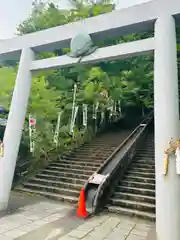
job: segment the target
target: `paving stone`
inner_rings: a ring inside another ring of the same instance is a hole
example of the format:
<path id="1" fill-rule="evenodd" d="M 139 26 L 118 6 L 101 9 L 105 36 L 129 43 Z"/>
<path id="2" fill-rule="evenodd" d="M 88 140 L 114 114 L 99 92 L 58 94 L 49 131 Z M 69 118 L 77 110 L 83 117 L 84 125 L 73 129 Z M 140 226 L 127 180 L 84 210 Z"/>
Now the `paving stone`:
<path id="1" fill-rule="evenodd" d="M 76 229 L 72 231 L 68 234 L 68 236 L 73 237 L 77 239 L 81 239 L 86 236 L 89 232 L 90 231 L 81 231 Z"/>
<path id="2" fill-rule="evenodd" d="M 153 225 L 151 229 L 148 233 L 146 240 L 155 240 L 156 238 L 156 229 L 154 225 Z"/>
<path id="3" fill-rule="evenodd" d="M 110 232 L 119 224 L 120 220 L 117 218 L 112 217 L 110 218 L 106 221 L 101 224 L 101 225 L 95 228 L 95 231 L 103 232 L 108 234 Z"/>
<path id="4" fill-rule="evenodd" d="M 147 237 L 147 231 L 137 230 L 138 229 L 133 229 L 131 232 L 132 235 L 135 235 L 143 237 Z"/>
<path id="5" fill-rule="evenodd" d="M 57 239 L 59 240 L 76 240 L 76 239 L 67 235 L 59 238 Z"/>
<path id="6" fill-rule="evenodd" d="M 2 226 L 0 226 L 0 235 L 5 232 L 8 231 Z"/>
<path id="7" fill-rule="evenodd" d="M 53 214 L 48 216 L 42 219 L 45 221 L 50 222 L 51 222 L 55 221 L 65 216 L 67 214 L 63 213 L 55 213 Z"/>
<path id="8" fill-rule="evenodd" d="M 35 221 L 41 219 L 42 217 L 28 210 L 29 211 L 24 211 L 22 214 L 24 217 L 25 218 L 31 221 Z"/>
<path id="9" fill-rule="evenodd" d="M 42 209 L 40 210 L 35 210 L 31 211 L 33 214 L 38 216 L 39 218 L 39 219 L 47 217 L 53 213 L 50 213 Z"/>
<path id="10" fill-rule="evenodd" d="M 47 224 L 47 222 L 42 220 L 40 221 L 36 221 L 24 226 L 22 226 L 17 229 L 21 230 L 19 231 L 30 232 L 37 229 L 46 224 Z"/>
<path id="11" fill-rule="evenodd" d="M 13 240 L 14 238 L 3 235 L 0 235 L 0 240 Z"/>
<path id="12" fill-rule="evenodd" d="M 88 235 L 81 240 L 102 240 L 103 239 L 104 240 L 104 236 L 102 239 L 101 236 L 97 235 L 93 236 L 95 235 Z M 75 240 L 75 239 L 74 238 L 74 240 Z"/>
<path id="13" fill-rule="evenodd" d="M 110 233 L 113 231 L 113 226 L 103 225 L 104 224 L 100 225 L 101 226 L 95 228 L 90 234 L 92 237 L 93 235 L 95 239 L 96 237 L 99 238 L 99 237 L 104 238 Z"/>
<path id="14" fill-rule="evenodd" d="M 117 218 L 112 217 L 110 218 L 106 221 L 104 222 L 99 226 L 94 229 L 95 230 L 91 232 L 87 237 L 100 240 L 101 239 L 103 239 L 109 235 L 118 224 L 120 220 Z"/>
<path id="15" fill-rule="evenodd" d="M 94 230 L 96 226 L 93 225 L 88 223 L 84 223 L 86 224 L 83 224 L 76 228 L 77 230 L 82 231 L 90 231 Z"/>
<path id="16" fill-rule="evenodd" d="M 115 217 L 111 217 L 103 224 L 106 224 L 111 227 L 114 228 L 119 225 L 121 221 L 120 220 L 120 219 Z"/>
<path id="17" fill-rule="evenodd" d="M 16 229 L 9 231 L 5 233 L 4 232 L 4 236 L 10 237 L 14 237 L 14 239 L 21 236 L 26 234 L 27 232 L 17 229 Z"/>
<path id="18" fill-rule="evenodd" d="M 146 237 L 143 237 L 131 234 L 131 235 L 126 238 L 126 240 L 146 240 Z"/>
<path id="19" fill-rule="evenodd" d="M 19 210 L 26 211 L 27 211 L 33 208 L 34 205 L 37 205 L 35 204 L 29 204 L 31 205 L 27 205 L 19 208 Z"/>
<path id="20" fill-rule="evenodd" d="M 129 235 L 130 231 L 131 233 L 131 229 L 125 228 L 124 229 L 122 228 L 116 227 L 118 228 L 113 229 L 113 232 L 116 232 L 120 234 L 127 235 L 125 236 Z"/>
<path id="21" fill-rule="evenodd" d="M 11 230 L 16 229 L 16 228 L 21 226 L 22 225 L 17 222 L 12 222 L 5 220 L 7 221 L 3 221 L 3 223 L 0 223 L 0 229 L 5 229 L 4 230 L 4 232 L 7 231 Z M 2 230 L 1 231 L 2 234 Z"/>
<path id="22" fill-rule="evenodd" d="M 48 212 L 53 212 L 51 213 L 67 209 L 70 209 L 70 205 L 69 207 L 68 205 L 59 203 L 59 204 L 47 202 L 42 202 L 40 203 L 34 207 L 35 211 L 36 209 L 40 209 Z"/>
<path id="23" fill-rule="evenodd" d="M 93 217 L 93 218 L 88 220 L 88 223 L 92 225 L 97 226 L 101 224 L 109 219 L 109 216 L 102 215 L 104 216 Z"/>
<path id="24" fill-rule="evenodd" d="M 89 235 L 89 236 L 84 237 L 82 240 L 95 240 L 94 237 L 93 237 Z M 99 239 L 98 238 L 98 240 L 99 240 Z M 104 240 L 104 239 L 103 238 L 103 240 Z"/>
<path id="25" fill-rule="evenodd" d="M 125 229 L 132 230 L 136 225 L 136 223 L 131 221 L 120 221 L 120 225 L 119 223 L 117 227 L 121 229 Z"/>
<path id="26" fill-rule="evenodd" d="M 128 235 L 122 234 L 124 233 L 117 232 L 113 231 L 115 232 L 112 232 L 108 235 L 105 237 L 109 240 L 116 240 L 120 239 L 121 240 L 125 240 L 127 236 Z"/>
<path id="27" fill-rule="evenodd" d="M 36 221 L 30 224 L 34 225 L 32 224 L 34 224 L 38 226 L 42 226 L 48 223 L 42 219 L 37 221 Z"/>
<path id="28" fill-rule="evenodd" d="M 123 216 L 119 216 L 108 214 L 102 214 L 86 220 L 87 221 L 79 221 L 80 224 L 76 223 L 76 219 L 71 219 L 68 213 L 69 209 L 73 209 L 68 205 L 64 205 L 64 204 L 45 201 L 41 201 L 36 204 L 28 205 L 18 209 L 18 213 L 17 213 L 0 218 L 0 240 L 11 240 L 17 238 L 16 240 L 25 240 L 23 239 L 32 240 L 30 239 L 44 240 L 44 231 L 48 228 L 50 232 L 54 227 L 58 229 L 63 228 L 63 233 L 58 235 L 56 240 L 106 240 L 147 240 L 145 236 L 146 236 L 148 232 L 154 228 L 154 225 L 146 221 L 142 221 Z M 69 228 L 69 218 L 73 223 Z"/>
<path id="29" fill-rule="evenodd" d="M 5 220 L 16 223 L 22 225 L 29 224 L 27 223 L 33 222 L 31 220 L 26 218 L 23 214 L 12 214 L 14 215 L 7 216 L 5 219 Z"/>
<path id="30" fill-rule="evenodd" d="M 67 211 L 69 208 L 69 206 L 62 204 L 57 204 L 45 202 L 41 203 L 37 204 L 39 205 L 34 205 L 33 208 L 32 208 L 27 211 L 31 212 L 32 215 L 36 215 L 39 219 L 42 218 L 48 217 L 50 215 L 57 213 L 62 213 L 62 211 L 67 212 Z"/>
<path id="31" fill-rule="evenodd" d="M 135 229 L 144 231 L 148 231 L 152 229 L 152 225 L 144 224 L 142 223 L 138 223 L 140 224 L 136 224 Z"/>
<path id="32" fill-rule="evenodd" d="M 92 233 L 92 234 L 97 235 L 101 235 L 102 234 L 105 238 L 112 230 L 112 228 L 111 227 L 103 226 L 99 226 L 101 227 L 97 227 Z"/>
<path id="33" fill-rule="evenodd" d="M 89 234 L 84 238 L 82 239 L 85 240 L 97 240 L 95 239 L 100 240 L 104 240 L 104 238 L 109 234 L 101 232 L 94 232 L 96 231 L 92 232 Z"/>

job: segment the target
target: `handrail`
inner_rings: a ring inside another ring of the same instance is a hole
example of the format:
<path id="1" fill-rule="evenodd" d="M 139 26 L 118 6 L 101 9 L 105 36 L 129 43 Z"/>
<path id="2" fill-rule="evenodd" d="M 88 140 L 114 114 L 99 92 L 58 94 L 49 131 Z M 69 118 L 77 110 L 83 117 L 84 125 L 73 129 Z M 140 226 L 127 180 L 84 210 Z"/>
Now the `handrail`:
<path id="1" fill-rule="evenodd" d="M 97 171 L 97 172 L 102 168 L 107 165 L 108 162 L 115 156 L 118 151 L 119 153 L 119 151 L 130 139 L 139 128 L 140 128 L 141 124 L 143 124 L 146 119 L 144 119 L 133 131 L 133 133 L 132 131 L 122 143 L 121 141 L 121 143 L 114 151 L 107 159 L 99 168 Z"/>
<path id="2" fill-rule="evenodd" d="M 111 161 L 116 155 L 128 142 L 137 131 L 141 128 L 142 128 L 142 132 L 141 130 L 140 132 L 134 140 L 133 143 L 134 144 L 142 133 L 146 128 L 149 123 L 152 119 L 153 115 L 153 112 L 151 112 L 130 134 L 114 151 L 100 167 L 94 174 L 102 172 L 103 170 Z M 102 191 L 105 185 L 114 174 L 113 173 L 118 170 L 116 166 L 112 171 L 111 174 L 106 177 L 105 181 L 98 185 L 97 189 L 92 201 L 92 212 L 94 212 L 94 208 L 96 209 L 98 205 L 98 200 L 101 195 L 100 194 Z M 86 182 L 84 186 L 85 192 L 86 193 L 88 189 L 90 177 L 87 182 Z M 129 150 L 128 148 L 127 152 Z"/>
<path id="3" fill-rule="evenodd" d="M 113 152 L 106 160 L 95 172 L 96 173 L 97 173 L 109 163 L 109 161 L 113 160 L 112 159 L 120 150 L 130 139 L 139 128 L 140 128 L 141 124 L 143 124 L 148 118 L 153 116 L 153 112 L 152 112 L 144 119 L 143 120 L 133 131 L 133 132 L 130 133 L 124 141 L 120 143 L 120 144 Z M 88 181 L 87 180 L 84 186 L 85 191 L 86 189 L 86 188 L 89 182 L 89 178 Z"/>
<path id="4" fill-rule="evenodd" d="M 138 135 L 134 141 L 135 143 L 138 138 L 147 127 L 149 122 L 152 120 L 152 115 L 150 119 L 148 118 L 150 117 L 148 117 L 140 123 L 137 127 L 132 133 L 132 134 L 129 135 L 129 138 L 126 138 L 129 140 L 131 135 L 131 138 L 133 134 L 141 127 L 142 127 L 142 124 L 147 120 L 148 120 L 146 125 L 144 126 L 142 130 Z M 99 197 L 99 193 L 101 192 L 104 185 L 105 185 L 105 181 L 106 183 L 110 178 L 112 175 L 112 174 L 108 176 L 107 176 L 106 180 L 101 184 L 99 185 L 97 191 L 94 201 L 94 205 L 95 207 L 97 206 L 97 202 Z M 127 152 L 129 150 L 128 148 Z M 114 154 L 113 158 L 115 156 Z"/>

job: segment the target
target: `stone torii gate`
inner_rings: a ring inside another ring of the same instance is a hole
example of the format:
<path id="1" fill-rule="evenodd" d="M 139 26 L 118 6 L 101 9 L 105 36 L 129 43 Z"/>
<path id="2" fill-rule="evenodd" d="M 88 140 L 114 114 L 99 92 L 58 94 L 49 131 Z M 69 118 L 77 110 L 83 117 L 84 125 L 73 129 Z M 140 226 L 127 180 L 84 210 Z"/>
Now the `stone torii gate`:
<path id="1" fill-rule="evenodd" d="M 154 37 L 148 39 L 101 48 L 91 55 L 83 58 L 82 63 L 86 64 L 98 62 L 104 60 L 120 59 L 145 54 L 154 53 L 154 89 L 155 139 L 156 188 L 156 231 L 158 240 L 180 240 L 180 179 L 175 170 L 175 160 L 173 156 L 170 159 L 170 163 L 168 175 L 164 178 L 163 173 L 164 149 L 166 148 L 170 138 L 178 139 L 179 135 L 179 108 L 178 85 L 175 24 L 180 20 L 180 7 L 179 0 L 155 0 L 149 2 L 113 12 L 66 25 L 6 40 L 0 42 L 0 60 L 5 60 L 20 59 L 20 62 L 13 95 L 6 129 L 4 137 L 4 155 L 0 160 L 0 210 L 6 209 L 8 203 L 22 132 L 31 86 L 32 73 L 35 71 L 60 67 L 70 66 L 76 63 L 79 59 L 72 59 L 67 56 L 63 56 L 40 60 L 35 59 L 35 52 L 50 51 L 64 47 L 68 47 L 71 39 L 79 32 L 84 29 L 90 34 L 93 40 L 101 39 L 150 30 L 154 30 Z"/>

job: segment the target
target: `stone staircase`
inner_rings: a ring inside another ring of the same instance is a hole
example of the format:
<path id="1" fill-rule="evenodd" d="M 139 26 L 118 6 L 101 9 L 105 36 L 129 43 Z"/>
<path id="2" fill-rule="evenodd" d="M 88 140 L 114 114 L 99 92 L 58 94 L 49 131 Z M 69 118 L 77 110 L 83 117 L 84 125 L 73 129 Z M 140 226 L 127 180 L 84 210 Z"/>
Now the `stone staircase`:
<path id="1" fill-rule="evenodd" d="M 117 131 L 112 131 L 108 133 L 103 134 L 90 143 L 84 145 L 70 154 L 62 157 L 60 159 L 50 163 L 50 165 L 44 169 L 34 177 L 31 178 L 20 187 L 15 188 L 17 191 L 26 192 L 52 198 L 57 200 L 61 200 L 75 203 L 78 201 L 80 190 L 84 184 L 88 179 L 113 152 L 124 139 L 130 134 L 131 130 L 116 130 Z"/>
<path id="2" fill-rule="evenodd" d="M 154 148 L 154 138 L 153 134 L 149 134 L 147 138 L 142 147 L 137 150 L 137 154 L 133 160 L 131 165 L 125 174 L 123 179 L 119 182 L 112 197 L 111 198 L 107 206 L 108 210 L 115 213 L 121 213 L 133 216 L 139 217 L 150 220 L 155 220 L 155 171 Z"/>

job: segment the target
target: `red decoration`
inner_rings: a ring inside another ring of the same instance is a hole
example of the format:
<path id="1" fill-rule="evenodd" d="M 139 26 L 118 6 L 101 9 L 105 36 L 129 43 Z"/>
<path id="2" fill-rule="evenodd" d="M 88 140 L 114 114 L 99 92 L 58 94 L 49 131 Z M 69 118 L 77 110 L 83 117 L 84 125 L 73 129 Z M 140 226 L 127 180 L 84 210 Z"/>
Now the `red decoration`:
<path id="1" fill-rule="evenodd" d="M 30 119 L 29 122 L 30 125 L 32 126 L 36 125 L 36 119 Z"/>

